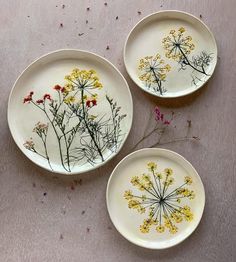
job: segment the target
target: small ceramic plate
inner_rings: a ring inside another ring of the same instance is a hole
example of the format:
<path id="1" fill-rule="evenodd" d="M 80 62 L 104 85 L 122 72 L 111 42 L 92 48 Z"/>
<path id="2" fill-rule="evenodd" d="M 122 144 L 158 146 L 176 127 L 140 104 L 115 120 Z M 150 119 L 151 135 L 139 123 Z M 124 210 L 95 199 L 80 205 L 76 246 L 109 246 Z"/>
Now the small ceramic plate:
<path id="1" fill-rule="evenodd" d="M 217 46 L 213 35 L 206 25 L 202 21 L 190 14 L 178 11 L 162 11 L 148 16 L 141 20 L 131 31 L 126 41 L 124 52 L 124 62 L 129 75 L 138 86 L 145 91 L 156 96 L 169 98 L 183 96 L 192 93 L 204 85 L 213 74 L 217 61 Z"/>
<path id="2" fill-rule="evenodd" d="M 115 67 L 104 58 L 89 52 L 77 50 L 60 50 L 48 54 L 33 62 L 18 78 L 10 94 L 8 106 L 8 121 L 11 133 L 17 145 L 28 158 L 40 166 L 50 171 L 66 174 L 75 174 L 89 171 L 102 165 L 116 155 L 124 143 L 129 133 L 132 124 L 133 108 L 131 93 L 125 79 Z"/>
<path id="3" fill-rule="evenodd" d="M 110 177 L 107 187 L 106 198 L 108 211 L 111 219 L 116 228 L 126 239 L 135 244 L 146 248 L 155 249 L 164 249 L 175 245 L 181 242 L 185 239 L 193 232 L 200 222 L 203 213 L 205 202 L 205 196 L 203 184 L 198 174 L 192 165 L 185 159 L 177 153 L 168 150 L 167 149 L 143 149 L 132 153 L 123 159 L 116 167 Z"/>

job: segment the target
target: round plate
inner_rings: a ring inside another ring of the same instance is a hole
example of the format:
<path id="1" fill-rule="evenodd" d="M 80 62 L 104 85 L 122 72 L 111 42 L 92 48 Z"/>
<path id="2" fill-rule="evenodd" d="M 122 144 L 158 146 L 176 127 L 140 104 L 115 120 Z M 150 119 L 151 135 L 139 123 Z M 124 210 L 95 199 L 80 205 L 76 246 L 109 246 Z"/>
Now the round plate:
<path id="1" fill-rule="evenodd" d="M 167 149 L 143 149 L 132 153 L 123 159 L 116 167 L 110 177 L 107 187 L 106 198 L 108 211 L 111 219 L 116 228 L 126 239 L 135 244 L 146 248 L 155 249 L 164 249 L 175 245 L 181 242 L 185 239 L 193 232 L 200 222 L 203 213 L 205 202 L 205 194 L 202 182 L 198 174 L 192 165 L 185 159 L 177 153 L 168 150 Z"/>
<path id="2" fill-rule="evenodd" d="M 40 58 L 27 67 L 17 80 L 10 94 L 8 105 L 8 121 L 11 133 L 17 145 L 28 158 L 38 165 L 50 171 L 66 174 L 75 174 L 89 171 L 102 165 L 118 153 L 125 141 L 131 128 L 133 113 L 133 106 L 131 94 L 126 81 L 119 71 L 107 60 L 99 56 L 89 52 L 77 50 L 58 50 Z"/>
<path id="3" fill-rule="evenodd" d="M 145 91 L 156 96 L 169 98 L 183 96 L 192 93 L 204 85 L 209 79 L 213 73 L 217 62 L 217 46 L 213 35 L 205 24 L 197 18 L 187 13 L 176 11 L 164 11 L 149 15 L 140 21 L 131 31 L 126 41 L 124 52 L 124 62 L 129 75 L 136 84 Z"/>

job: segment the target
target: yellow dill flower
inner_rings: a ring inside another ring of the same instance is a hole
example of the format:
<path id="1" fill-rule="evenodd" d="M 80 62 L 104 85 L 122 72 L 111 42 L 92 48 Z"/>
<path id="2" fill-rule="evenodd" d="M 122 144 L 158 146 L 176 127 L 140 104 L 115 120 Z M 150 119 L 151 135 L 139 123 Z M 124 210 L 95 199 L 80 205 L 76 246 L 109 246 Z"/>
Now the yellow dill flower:
<path id="1" fill-rule="evenodd" d="M 74 96 L 70 96 L 66 98 L 65 97 L 64 102 L 67 104 L 71 104 L 75 102 L 75 97 Z"/>
<path id="2" fill-rule="evenodd" d="M 124 197 L 127 201 L 128 200 L 132 199 L 133 197 L 132 191 L 131 190 L 127 190 L 126 192 L 125 190 Z"/>
<path id="3" fill-rule="evenodd" d="M 145 182 L 150 182 L 150 176 L 146 174 L 143 174 L 142 176 L 142 180 Z"/>
<path id="4" fill-rule="evenodd" d="M 181 33 L 184 33 L 185 32 L 185 28 L 183 27 L 181 27 L 177 30 Z"/>
<path id="5" fill-rule="evenodd" d="M 66 75 L 65 78 L 65 80 L 70 81 L 72 80 L 71 75 Z"/>
<path id="6" fill-rule="evenodd" d="M 173 174 L 173 170 L 171 168 L 168 168 L 164 169 L 165 174 L 168 176 L 169 176 Z"/>
<path id="7" fill-rule="evenodd" d="M 98 81 L 95 81 L 93 84 L 94 88 L 96 88 L 100 89 L 104 86 Z"/>
<path id="8" fill-rule="evenodd" d="M 148 225 L 144 224 L 142 225 L 140 225 L 140 231 L 143 233 L 148 233 L 150 231 L 150 227 Z"/>
<path id="9" fill-rule="evenodd" d="M 137 200 L 129 200 L 128 205 L 129 208 L 138 209 L 140 206 L 140 202 Z"/>
<path id="10" fill-rule="evenodd" d="M 178 228 L 176 226 L 172 225 L 169 229 L 169 232 L 172 234 L 174 234 L 178 232 Z"/>
<path id="11" fill-rule="evenodd" d="M 145 213 L 146 209 L 144 207 L 140 206 L 138 208 L 138 212 L 141 214 Z"/>
<path id="12" fill-rule="evenodd" d="M 189 185 L 192 184 L 192 178 L 188 176 L 187 175 L 184 179 L 185 183 Z"/>
<path id="13" fill-rule="evenodd" d="M 155 174 L 158 179 L 162 179 L 163 177 L 161 173 L 157 173 Z"/>
<path id="14" fill-rule="evenodd" d="M 133 178 L 132 176 L 131 183 L 135 186 L 140 184 L 139 176 L 138 178 L 138 176 L 134 176 Z"/>
<path id="15" fill-rule="evenodd" d="M 163 226 L 160 225 L 156 227 L 156 231 L 159 233 L 163 233 L 165 230 L 164 226 Z"/>
<path id="16" fill-rule="evenodd" d="M 149 170 L 152 171 L 156 170 L 157 168 L 157 164 L 153 162 L 148 162 L 148 164 L 147 165 Z"/>

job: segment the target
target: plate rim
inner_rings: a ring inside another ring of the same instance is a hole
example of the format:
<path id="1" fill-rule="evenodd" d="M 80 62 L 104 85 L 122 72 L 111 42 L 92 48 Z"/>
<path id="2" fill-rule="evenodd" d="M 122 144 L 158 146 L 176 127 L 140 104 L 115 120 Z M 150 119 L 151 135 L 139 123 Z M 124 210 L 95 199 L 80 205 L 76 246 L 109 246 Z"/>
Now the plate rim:
<path id="1" fill-rule="evenodd" d="M 25 157 L 38 166 L 43 169 L 51 173 L 69 176 L 81 174 L 93 171 L 94 170 L 105 165 L 117 155 L 119 154 L 124 145 L 127 140 L 133 125 L 133 100 L 131 92 L 127 81 L 117 67 L 107 59 L 98 54 L 87 50 L 72 48 L 61 48 L 63 49 L 58 49 L 51 51 L 39 56 L 35 59 L 27 66 L 21 72 L 16 79 L 10 91 L 7 102 L 7 121 L 10 132 L 13 139 L 18 149 L 22 152 Z M 91 55 L 107 63 L 115 70 L 124 82 L 126 86 L 128 93 L 129 99 L 131 103 L 130 120 L 130 124 L 126 134 L 119 148 L 116 153 L 112 154 L 108 159 L 103 162 L 91 167 L 89 170 L 81 171 L 75 171 L 67 172 L 62 170 L 60 171 L 55 171 L 50 169 L 45 166 L 38 163 L 38 162 L 34 161 L 26 155 L 22 148 L 18 146 L 18 142 L 17 142 L 12 130 L 12 125 L 10 119 L 10 104 L 11 98 L 18 82 L 29 69 L 38 62 L 42 59 L 54 54 L 58 53 L 69 52 L 76 52 Z"/>
<path id="2" fill-rule="evenodd" d="M 154 250 L 162 250 L 173 247 L 181 243 L 185 240 L 192 235 L 201 222 L 205 207 L 206 199 L 206 197 L 204 185 L 200 176 L 192 164 L 184 157 L 178 153 L 174 151 L 168 149 L 160 148 L 144 148 L 134 151 L 126 156 L 116 165 L 111 174 L 108 180 L 106 190 L 106 205 L 108 214 L 113 225 L 120 234 L 128 241 L 140 247 L 149 249 Z M 141 243 L 137 242 L 131 238 L 127 237 L 124 233 L 119 230 L 116 225 L 113 221 L 111 213 L 109 207 L 109 198 L 108 193 L 109 195 L 109 189 L 111 182 L 116 170 L 118 169 L 121 164 L 127 160 L 132 156 L 141 152 L 146 152 L 144 151 L 148 151 L 165 152 L 170 153 L 178 157 L 188 163 L 193 170 L 199 179 L 202 189 L 203 204 L 202 211 L 199 217 L 199 220 L 193 228 L 190 233 L 185 236 L 182 240 L 176 243 L 163 247 L 151 247 Z"/>
<path id="3" fill-rule="evenodd" d="M 190 13 L 183 11 L 175 9 L 176 10 L 166 9 L 168 10 L 163 10 L 151 13 L 152 14 L 147 15 L 137 22 L 131 29 L 129 33 L 126 38 L 123 50 L 123 59 L 126 70 L 128 74 L 131 79 L 135 84 L 137 86 L 143 91 L 156 97 L 166 99 L 171 98 L 175 98 L 184 97 L 189 95 L 195 92 L 204 86 L 212 77 L 215 71 L 218 61 L 218 49 L 217 45 L 216 40 L 213 33 L 207 25 L 200 19 L 194 15 Z M 213 71 L 211 75 L 205 82 L 195 89 L 187 93 L 181 94 L 178 95 L 178 91 L 176 95 L 168 95 L 162 96 L 157 93 L 157 94 L 152 93 L 151 91 L 140 86 L 136 81 L 130 72 L 127 63 L 126 51 L 129 39 L 135 28 L 138 26 L 145 20 L 152 16 L 158 15 L 164 13 L 176 13 L 183 14 L 195 19 L 205 27 L 210 35 L 214 43 L 216 52 L 216 62 Z"/>

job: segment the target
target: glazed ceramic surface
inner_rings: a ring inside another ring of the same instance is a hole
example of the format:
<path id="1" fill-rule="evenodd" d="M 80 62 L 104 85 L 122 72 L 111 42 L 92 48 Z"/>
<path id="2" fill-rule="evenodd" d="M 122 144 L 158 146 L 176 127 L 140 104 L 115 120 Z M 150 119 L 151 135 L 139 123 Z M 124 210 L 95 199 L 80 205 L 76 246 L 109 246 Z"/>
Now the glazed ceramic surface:
<path id="1" fill-rule="evenodd" d="M 203 184 L 198 174 L 192 165 L 185 159 L 175 152 L 163 149 L 143 149 L 130 154 L 124 158 L 116 167 L 110 177 L 108 183 L 106 196 L 108 212 L 113 223 L 117 230 L 127 239 L 137 245 L 152 249 L 164 249 L 175 245 L 181 242 L 189 236 L 195 229 L 199 223 L 203 213 L 205 202 L 205 196 Z"/>
<path id="2" fill-rule="evenodd" d="M 134 82 L 145 91 L 159 97 L 180 97 L 191 93 L 197 90 L 205 84 L 213 74 L 217 61 L 217 46 L 213 35 L 205 24 L 197 18 L 189 14 L 178 11 L 163 11 L 148 16 L 141 20 L 132 30 L 127 39 L 124 50 L 124 60 L 127 71 Z"/>
<path id="3" fill-rule="evenodd" d="M 21 75 L 16 82 L 10 95 L 8 107 L 8 122 L 13 137 L 17 145 L 28 158 L 40 166 L 57 173 L 72 174 L 85 172 L 100 166 L 117 154 L 128 136 L 132 122 L 133 111 L 132 98 L 126 81 L 116 68 L 105 59 L 92 53 L 78 50 L 60 50 L 44 56 L 32 63 Z"/>

